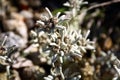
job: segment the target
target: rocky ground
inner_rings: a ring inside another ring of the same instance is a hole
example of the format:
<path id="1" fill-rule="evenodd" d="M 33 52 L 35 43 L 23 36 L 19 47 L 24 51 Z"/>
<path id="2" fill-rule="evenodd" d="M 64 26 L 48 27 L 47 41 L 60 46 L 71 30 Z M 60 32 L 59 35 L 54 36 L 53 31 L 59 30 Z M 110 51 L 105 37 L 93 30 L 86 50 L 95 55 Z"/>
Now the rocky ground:
<path id="1" fill-rule="evenodd" d="M 60 11 L 62 16 L 66 11 L 70 11 L 68 7 L 64 7 L 63 4 L 68 0 L 0 0 L 0 57 L 0 70 L 0 80 L 42 80 L 46 78 L 44 77 L 50 77 L 52 65 L 50 62 L 49 58 L 47 58 L 42 55 L 41 54 L 39 50 L 41 46 L 35 46 L 32 42 L 33 37 L 31 37 L 31 30 L 35 31 L 38 27 L 37 21 L 41 19 L 41 14 L 44 15 L 48 16 L 48 14 L 45 8 L 46 7 L 48 7 L 53 14 L 54 15 L 58 12 Z M 94 1 L 88 0 L 89 3 L 86 5 L 82 5 L 81 8 L 80 15 L 78 15 L 78 21 L 77 21 L 79 26 L 78 29 L 81 29 L 83 35 L 88 29 L 91 31 L 88 37 L 91 41 L 95 42 L 95 51 L 93 51 L 87 50 L 83 56 L 82 60 L 80 60 L 76 56 L 73 62 L 71 59 L 69 63 L 67 61 L 63 64 L 64 74 L 66 78 L 65 80 L 115 80 L 120 80 L 119 75 L 119 73 L 114 66 L 115 65 L 119 66 L 120 68 L 120 63 L 118 59 L 120 59 L 120 22 L 119 24 L 120 18 L 120 8 L 119 4 L 120 1 L 114 0 L 107 0 L 109 2 L 106 4 L 101 4 L 106 2 L 106 0 L 102 0 L 103 1 L 96 0 Z M 48 80 L 63 80 L 57 76 L 57 78 L 53 79 L 45 79 Z M 76 76 L 79 72 L 82 77 L 79 79 Z M 45 44 L 44 39 L 47 39 L 44 37 L 42 37 L 43 42 L 41 43 Z M 84 10 L 88 10 L 87 13 L 84 13 Z M 93 6 L 98 5 L 100 6 L 95 7 Z M 76 72 L 75 75 L 71 73 Z"/>

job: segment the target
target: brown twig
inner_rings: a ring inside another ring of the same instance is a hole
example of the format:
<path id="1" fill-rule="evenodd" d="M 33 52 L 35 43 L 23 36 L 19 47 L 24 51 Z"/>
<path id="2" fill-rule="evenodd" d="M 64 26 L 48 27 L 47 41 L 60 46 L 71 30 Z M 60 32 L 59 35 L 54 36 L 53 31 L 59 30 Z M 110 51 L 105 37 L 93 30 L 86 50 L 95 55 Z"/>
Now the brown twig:
<path id="1" fill-rule="evenodd" d="M 120 0 L 113 0 L 109 1 L 99 4 L 94 5 L 89 7 L 88 10 L 88 11 L 92 9 L 99 8 L 97 7 L 102 7 L 110 5 L 114 3 L 116 3 L 120 2 Z"/>

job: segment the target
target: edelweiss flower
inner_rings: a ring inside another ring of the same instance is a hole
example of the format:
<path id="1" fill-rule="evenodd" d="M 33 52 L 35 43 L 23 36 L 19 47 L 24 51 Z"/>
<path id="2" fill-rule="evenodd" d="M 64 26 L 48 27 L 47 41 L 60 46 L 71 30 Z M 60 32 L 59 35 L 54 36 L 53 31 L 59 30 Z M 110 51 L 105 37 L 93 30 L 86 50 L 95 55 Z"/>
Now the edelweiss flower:
<path id="1" fill-rule="evenodd" d="M 54 29 L 63 29 L 65 27 L 60 25 L 62 23 L 66 20 L 70 19 L 66 17 L 65 15 L 60 16 L 60 12 L 57 13 L 57 15 L 54 17 L 50 11 L 47 7 L 45 8 L 49 16 L 49 18 L 45 16 L 42 16 L 40 17 L 40 20 L 37 21 L 37 23 L 41 27 L 42 30 L 44 30 L 44 31 L 53 31 Z M 59 17 L 60 16 L 60 17 Z"/>
<path id="2" fill-rule="evenodd" d="M 50 53 L 53 53 L 54 54 L 52 58 L 52 63 L 54 64 L 57 60 L 58 58 L 61 64 L 62 62 L 63 64 L 63 59 L 62 61 L 63 56 L 66 57 L 64 56 L 68 56 L 72 55 L 77 56 L 81 58 L 83 53 L 86 53 L 87 50 L 93 50 L 94 48 L 94 42 L 90 41 L 87 38 L 90 32 L 90 30 L 88 30 L 88 31 L 85 36 L 85 37 L 82 36 L 81 31 L 75 32 L 77 31 L 70 31 L 65 29 L 60 33 L 54 33 L 54 35 L 57 35 L 55 36 L 51 35 L 52 39 L 50 40 L 52 40 L 49 44 Z M 59 34 L 58 38 L 57 36 Z"/>
<path id="3" fill-rule="evenodd" d="M 60 12 L 58 12 L 56 16 L 53 16 L 49 9 L 47 8 L 45 8 L 49 16 L 50 17 L 42 16 L 41 16 L 40 20 L 37 21 L 37 23 L 39 26 L 37 30 L 37 32 L 31 31 L 31 36 L 35 37 L 34 39 L 39 45 L 39 50 L 41 54 L 41 55 L 48 54 L 47 57 L 47 59 L 50 59 L 52 67 L 51 72 L 52 76 L 58 76 L 60 75 L 63 80 L 65 79 L 65 77 L 62 71 L 62 64 L 63 64 L 65 59 L 67 60 L 71 60 L 67 58 L 71 58 L 75 59 L 76 57 L 81 59 L 85 52 L 86 54 L 87 50 L 93 50 L 94 48 L 94 42 L 93 42 L 88 39 L 87 38 L 90 32 L 90 30 L 89 29 L 85 36 L 82 35 L 80 30 L 71 29 L 70 26 L 67 26 L 67 27 L 64 25 L 65 21 L 69 19 L 69 18 L 64 15 L 60 16 Z M 77 3 L 77 5 L 81 3 L 80 2 L 78 3 L 79 0 L 73 0 L 74 1 L 70 0 L 72 4 L 74 3 L 76 4 L 72 5 L 74 8 Z M 43 78 L 46 80 L 51 80 L 54 78 L 50 76 Z M 72 10 L 77 9 L 75 8 Z M 81 1 L 83 0 L 80 0 Z"/>

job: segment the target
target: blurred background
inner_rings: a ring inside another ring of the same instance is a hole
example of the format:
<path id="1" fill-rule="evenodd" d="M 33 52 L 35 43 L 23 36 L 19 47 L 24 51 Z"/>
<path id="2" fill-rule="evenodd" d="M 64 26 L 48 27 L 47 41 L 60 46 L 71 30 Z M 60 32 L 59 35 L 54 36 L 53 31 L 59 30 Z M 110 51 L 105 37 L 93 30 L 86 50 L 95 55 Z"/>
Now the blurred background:
<path id="1" fill-rule="evenodd" d="M 26 49 L 30 46 L 30 42 L 29 41 L 31 40 L 30 35 L 30 31 L 35 29 L 36 25 L 36 21 L 40 19 L 40 14 L 46 14 L 45 7 L 48 7 L 53 14 L 54 15 L 58 12 L 62 12 L 62 14 L 66 14 L 64 12 L 69 10 L 69 8 L 64 6 L 62 4 L 69 0 L 0 0 L 0 42 L 2 42 L 5 35 L 9 36 L 8 37 L 7 41 L 5 45 L 5 46 L 10 47 L 8 46 L 16 45 L 16 46 L 18 50 L 14 56 L 23 56 L 19 58 L 18 58 L 20 62 L 22 65 L 17 64 L 12 66 L 13 73 L 18 74 L 16 79 L 14 76 L 14 80 L 42 80 L 42 78 L 37 79 L 36 75 L 37 76 L 42 77 L 47 75 L 51 72 L 50 71 L 51 66 L 46 63 L 45 59 L 39 58 L 38 55 L 39 55 L 36 51 L 36 49 L 32 49 L 31 53 L 36 53 L 34 54 L 29 54 L 25 52 L 25 48 Z M 80 21 L 79 25 L 81 30 L 86 30 L 90 29 L 91 31 L 89 36 L 90 40 L 95 41 L 96 43 L 96 51 L 95 56 L 97 57 L 101 57 L 101 52 L 103 52 L 103 55 L 108 53 L 109 51 L 113 52 L 115 56 L 119 59 L 120 59 L 120 0 L 85 0 L 88 1 L 88 4 L 84 5 L 81 6 L 81 10 L 88 9 L 87 13 L 86 15 L 81 17 L 83 21 Z M 111 68 L 107 65 L 102 65 L 101 67 L 98 65 L 99 66 L 101 71 L 98 71 L 98 73 L 102 74 L 98 76 L 109 76 L 110 78 L 111 79 L 107 79 L 103 77 L 99 79 L 94 79 L 96 80 L 112 80 L 111 75 L 116 72 L 110 70 Z M 0 75 L 5 72 L 4 70 L 0 70 Z M 1 77 L 0 76 L 0 80 L 7 80 L 5 79 L 1 79 Z M 88 58 L 92 55 L 87 55 Z M 88 80 L 93 80 L 93 79 L 85 79 Z M 31 66 L 33 67 L 25 67 L 27 66 Z"/>

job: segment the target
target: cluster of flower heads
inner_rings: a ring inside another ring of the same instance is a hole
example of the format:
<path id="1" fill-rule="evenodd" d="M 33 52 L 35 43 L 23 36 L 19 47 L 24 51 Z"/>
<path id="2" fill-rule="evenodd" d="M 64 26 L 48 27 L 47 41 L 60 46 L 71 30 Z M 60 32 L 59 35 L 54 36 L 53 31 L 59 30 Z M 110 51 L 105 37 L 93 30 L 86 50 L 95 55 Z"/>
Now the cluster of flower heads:
<path id="1" fill-rule="evenodd" d="M 57 76 L 60 75 L 62 80 L 66 79 L 62 71 L 62 64 L 64 63 L 64 59 L 72 58 L 77 57 L 81 59 L 84 54 L 85 52 L 86 54 L 86 50 L 94 50 L 94 42 L 93 42 L 88 39 L 87 38 L 90 32 L 90 30 L 87 31 L 86 35 L 82 35 L 81 30 L 76 30 L 69 28 L 69 25 L 67 23 L 69 20 L 65 15 L 60 16 L 60 12 L 59 11 L 55 17 L 54 17 L 48 8 L 45 8 L 48 14 L 49 14 L 49 18 L 45 16 L 41 16 L 40 20 L 37 21 L 37 23 L 39 26 L 36 31 L 31 31 L 31 36 L 35 38 L 34 39 L 33 42 L 37 44 L 38 44 L 40 53 L 42 54 L 46 54 L 50 57 L 52 66 L 51 73 L 53 76 Z M 47 76 L 46 80 L 50 80 Z M 62 24 L 66 22 L 66 25 L 64 24 Z"/>
<path id="2" fill-rule="evenodd" d="M 66 75 L 65 74 L 67 70 L 63 69 L 64 62 L 66 61 L 70 61 L 70 60 L 76 63 L 84 59 L 82 58 L 87 52 L 87 50 L 92 50 L 92 52 L 95 48 L 95 46 L 94 42 L 89 40 L 88 37 L 90 30 L 87 31 L 85 35 L 83 35 L 81 30 L 79 28 L 75 29 L 76 26 L 79 27 L 79 21 L 81 21 L 77 18 L 81 16 L 85 16 L 86 12 L 87 11 L 85 11 L 80 14 L 79 13 L 80 9 L 80 5 L 85 4 L 88 2 L 83 2 L 83 0 L 70 0 L 64 4 L 65 6 L 70 7 L 70 11 L 68 11 L 67 10 L 66 15 L 61 15 L 61 14 L 59 11 L 56 16 L 53 16 L 49 9 L 47 8 L 45 8 L 48 14 L 48 16 L 43 16 L 43 14 L 40 18 L 40 20 L 38 20 L 36 24 L 38 25 L 36 31 L 31 31 L 31 35 L 34 39 L 33 40 L 34 44 L 35 42 L 38 46 L 38 50 L 39 48 L 40 55 L 46 57 L 49 61 L 50 59 L 50 64 L 52 65 L 51 72 L 51 74 L 46 77 L 43 78 L 46 80 L 63 80 L 68 79 Z M 114 67 L 120 76 L 120 71 L 119 67 L 120 61 L 113 55 L 114 58 L 111 58 L 113 59 L 109 61 L 113 62 Z M 80 80 L 81 76 L 82 77 L 80 73 L 79 73 L 71 79 L 69 80 Z M 70 68 L 69 69 L 70 71 Z"/>

